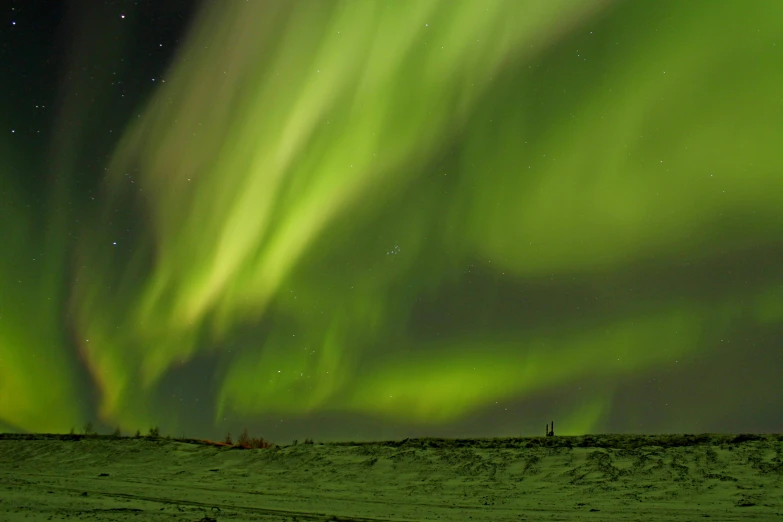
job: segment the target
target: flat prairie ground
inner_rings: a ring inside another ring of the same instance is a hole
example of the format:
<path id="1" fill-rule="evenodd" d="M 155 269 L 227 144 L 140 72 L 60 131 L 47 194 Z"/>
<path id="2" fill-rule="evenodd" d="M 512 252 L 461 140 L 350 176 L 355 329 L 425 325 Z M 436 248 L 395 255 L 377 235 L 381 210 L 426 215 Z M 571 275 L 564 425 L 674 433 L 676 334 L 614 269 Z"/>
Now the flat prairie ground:
<path id="1" fill-rule="evenodd" d="M 315 520 L 360 521 L 390 520 L 407 521 L 647 521 L 746 520 L 783 521 L 783 435 L 611 435 L 460 440 L 444 439 L 412 439 L 394 442 L 303 444 L 260 449 L 241 449 L 163 439 L 28 435 L 0 435 L 0 521 L 98 520 L 115 521 L 308 521 Z"/>

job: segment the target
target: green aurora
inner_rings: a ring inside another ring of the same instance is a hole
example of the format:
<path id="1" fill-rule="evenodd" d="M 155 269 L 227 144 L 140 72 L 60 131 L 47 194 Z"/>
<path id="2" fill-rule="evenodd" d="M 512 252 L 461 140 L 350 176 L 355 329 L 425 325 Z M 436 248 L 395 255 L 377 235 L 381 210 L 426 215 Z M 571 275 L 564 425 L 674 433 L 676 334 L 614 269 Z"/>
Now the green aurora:
<path id="1" fill-rule="evenodd" d="M 396 433 L 476 434 L 487 416 L 507 415 L 492 425 L 495 435 L 538 434 L 552 417 L 561 435 L 616 431 L 750 431 L 729 419 L 735 414 L 761 427 L 760 417 L 783 426 L 780 347 L 783 339 L 783 96 L 783 2 L 676 1 L 359 0 L 310 2 L 206 2 L 162 77 L 114 137 L 95 204 L 78 210 L 78 223 L 62 223 L 94 126 L 78 79 L 59 85 L 64 102 L 59 117 L 82 131 L 52 134 L 52 148 L 74 155 L 56 163 L 42 212 L 33 207 L 21 175 L 0 175 L 0 238 L 13 247 L 0 256 L 0 429 L 63 432 L 90 419 L 104 426 L 212 436 L 250 424 L 269 437 L 376 438 Z M 0 170 L 13 173 L 26 153 L 13 134 L 0 145 Z M 116 61 L 131 43 L 124 42 L 102 52 L 75 46 L 72 60 Z M 657 396 L 647 384 L 655 378 L 678 384 Z M 285 418 L 291 426 L 314 418 L 307 434 L 272 420 Z M 109 96 L 97 105 L 111 111 Z"/>

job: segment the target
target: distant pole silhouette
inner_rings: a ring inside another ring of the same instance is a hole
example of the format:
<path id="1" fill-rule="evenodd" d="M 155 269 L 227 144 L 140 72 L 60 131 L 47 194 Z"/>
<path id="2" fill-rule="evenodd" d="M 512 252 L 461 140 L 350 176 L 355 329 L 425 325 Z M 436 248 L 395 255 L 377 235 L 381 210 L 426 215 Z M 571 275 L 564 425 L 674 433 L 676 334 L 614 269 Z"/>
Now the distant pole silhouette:
<path id="1" fill-rule="evenodd" d="M 551 430 L 548 423 L 546 426 L 545 431 L 546 436 L 554 436 L 554 421 L 552 421 L 551 426 Z"/>

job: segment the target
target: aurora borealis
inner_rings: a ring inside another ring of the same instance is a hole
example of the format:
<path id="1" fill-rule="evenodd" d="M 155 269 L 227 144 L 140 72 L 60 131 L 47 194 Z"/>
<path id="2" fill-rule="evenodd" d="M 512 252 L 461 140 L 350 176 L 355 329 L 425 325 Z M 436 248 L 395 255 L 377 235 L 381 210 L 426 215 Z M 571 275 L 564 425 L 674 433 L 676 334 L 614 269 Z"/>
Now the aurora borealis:
<path id="1" fill-rule="evenodd" d="M 783 4 L 777 2 L 693 1 L 373 0 L 319 1 L 228 0 L 200 5 L 134 8 L 134 2 L 75 2 L 62 20 L 20 3 L 3 13 L 0 110 L 0 430 L 64 432 L 87 421 L 128 431 L 159 425 L 162 433 L 214 437 L 246 426 L 270 439 L 373 439 L 412 436 L 484 436 L 541 435 L 545 423 L 555 418 L 558 434 L 782 431 L 783 412 Z M 59 47 L 34 27 L 56 25 Z"/>

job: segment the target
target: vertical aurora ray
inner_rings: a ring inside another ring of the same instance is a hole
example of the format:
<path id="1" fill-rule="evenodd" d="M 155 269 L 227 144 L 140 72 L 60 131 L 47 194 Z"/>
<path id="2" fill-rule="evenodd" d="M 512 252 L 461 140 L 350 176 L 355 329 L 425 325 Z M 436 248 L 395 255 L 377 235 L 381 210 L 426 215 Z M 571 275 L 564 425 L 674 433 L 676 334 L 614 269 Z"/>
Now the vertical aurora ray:
<path id="1" fill-rule="evenodd" d="M 11 430 L 51 431 L 62 430 L 82 415 L 82 409 L 77 402 L 78 390 L 73 381 L 73 361 L 69 360 L 63 344 L 61 332 L 63 321 L 60 309 L 62 305 L 61 277 L 63 272 L 61 266 L 62 250 L 50 236 L 38 237 L 34 232 L 34 217 L 26 204 L 21 191 L 13 183 L 10 173 L 22 168 L 9 151 L 0 151 L 0 237 L 4 246 L 0 261 L 0 370 L 0 429 Z"/>

